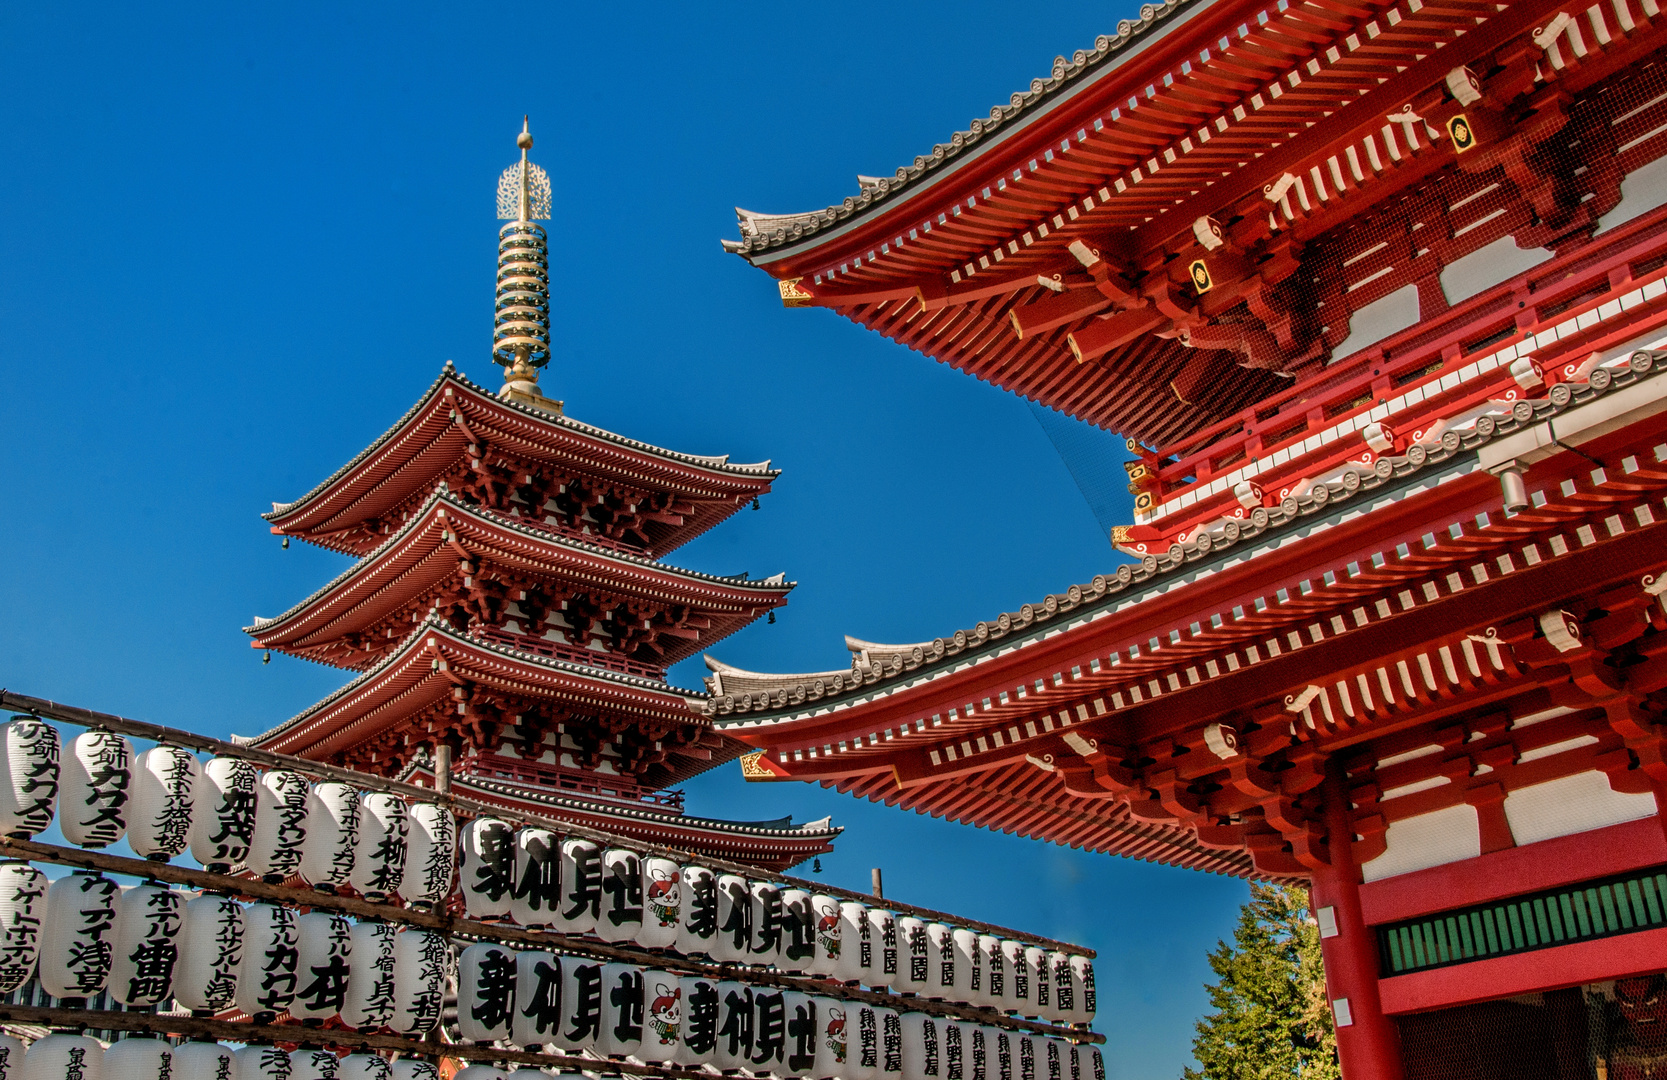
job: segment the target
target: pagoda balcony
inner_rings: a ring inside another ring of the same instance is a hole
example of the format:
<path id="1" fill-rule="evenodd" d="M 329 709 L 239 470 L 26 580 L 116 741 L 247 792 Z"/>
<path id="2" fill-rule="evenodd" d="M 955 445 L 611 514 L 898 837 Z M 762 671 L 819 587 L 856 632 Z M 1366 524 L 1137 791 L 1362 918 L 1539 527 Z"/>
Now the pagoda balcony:
<path id="1" fill-rule="evenodd" d="M 478 627 L 471 630 L 472 635 L 482 640 L 547 657 L 664 682 L 667 676 L 664 668 L 611 653 L 601 652 L 541 637 L 519 634 L 493 627 Z"/>
<path id="2" fill-rule="evenodd" d="M 680 790 L 656 790 L 627 777 L 574 769 L 550 763 L 508 757 L 491 753 L 481 753 L 465 760 L 459 764 L 459 776 L 465 779 L 489 779 L 525 785 L 549 791 L 567 792 L 605 800 L 610 800 L 659 809 L 681 814 L 684 810 L 684 793 Z"/>

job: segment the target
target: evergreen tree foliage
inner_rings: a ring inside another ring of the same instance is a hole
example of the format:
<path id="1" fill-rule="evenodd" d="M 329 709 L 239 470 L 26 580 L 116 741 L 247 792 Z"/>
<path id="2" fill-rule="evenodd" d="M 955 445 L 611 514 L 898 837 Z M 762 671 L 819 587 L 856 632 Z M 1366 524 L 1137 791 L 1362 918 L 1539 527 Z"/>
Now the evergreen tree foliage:
<path id="1" fill-rule="evenodd" d="M 1334 1029 L 1324 983 L 1318 929 L 1310 917 L 1308 892 L 1299 886 L 1252 884 L 1250 901 L 1243 907 L 1231 943 L 1220 941 L 1208 960 L 1219 981 L 1206 985 L 1213 1011 L 1197 1022 L 1193 1051 L 1203 1070 L 1186 1069 L 1185 1080 L 1340 1080 Z"/>

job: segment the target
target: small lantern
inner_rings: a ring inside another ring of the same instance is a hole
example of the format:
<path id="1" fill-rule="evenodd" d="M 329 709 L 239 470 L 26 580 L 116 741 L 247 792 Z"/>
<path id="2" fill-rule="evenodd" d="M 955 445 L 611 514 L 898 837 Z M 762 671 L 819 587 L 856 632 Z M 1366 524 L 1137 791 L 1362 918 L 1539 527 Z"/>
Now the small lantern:
<path id="1" fill-rule="evenodd" d="M 746 963 L 750 958 L 753 927 L 752 900 L 749 882 L 739 875 L 723 874 L 717 876 L 715 884 L 716 900 L 716 931 L 708 951 L 711 958 L 721 963 Z"/>
<path id="2" fill-rule="evenodd" d="M 290 1015 L 300 1020 L 323 1020 L 338 1015 L 343 1005 L 350 970 L 351 926 L 345 917 L 325 911 L 314 911 L 298 918 L 296 928 L 298 945 L 296 990 L 289 1008 Z"/>
<path id="3" fill-rule="evenodd" d="M 818 999 L 802 992 L 790 991 L 783 995 L 786 1021 L 786 1036 L 784 1042 L 784 1063 L 787 1073 L 797 1076 L 810 1076 L 816 1061 L 816 1046 L 820 1029 Z"/>
<path id="4" fill-rule="evenodd" d="M 570 836 L 560 844 L 560 880 L 563 893 L 561 905 L 553 921 L 554 929 L 564 933 L 589 933 L 595 930 L 601 899 L 602 869 L 602 848 L 594 842 Z"/>
<path id="5" fill-rule="evenodd" d="M 407 903 L 438 904 L 449 895 L 455 870 L 457 835 L 455 818 L 451 811 L 441 806 L 420 803 L 410 806 L 407 811 L 408 821 L 406 866 L 399 893 Z"/>
<path id="6" fill-rule="evenodd" d="M 1005 999 L 1003 1005 L 1005 1009 L 1027 1017 L 1035 1015 L 1033 978 L 1034 973 L 1030 965 L 1028 947 L 1022 942 L 1003 938 L 1000 947 L 1007 978 Z"/>
<path id="7" fill-rule="evenodd" d="M 333 893 L 337 887 L 347 883 L 351 874 L 359 827 L 359 809 L 358 792 L 349 785 L 336 782 L 325 782 L 314 785 L 308 794 L 306 810 L 306 834 L 303 842 L 300 875 L 307 883 L 320 891 Z"/>
<path id="8" fill-rule="evenodd" d="M 309 783 L 301 774 L 286 770 L 273 770 L 263 774 L 255 786 L 255 822 L 245 867 L 269 884 L 281 883 L 299 870 L 306 833 L 306 818 Z"/>
<path id="9" fill-rule="evenodd" d="M 440 1080 L 438 1068 L 433 1062 L 415 1058 L 402 1057 L 399 1061 L 393 1062 L 391 1070 L 391 1080 Z"/>
<path id="10" fill-rule="evenodd" d="M 292 1068 L 289 1052 L 271 1046 L 251 1045 L 234 1051 L 235 1066 L 233 1073 L 237 1080 L 290 1080 Z"/>
<path id="11" fill-rule="evenodd" d="M 552 953 L 540 950 L 523 950 L 516 953 L 514 1010 L 511 1022 L 511 1043 L 524 1049 L 534 1049 L 555 1045 L 559 1040 L 561 1013 L 562 961 Z"/>
<path id="12" fill-rule="evenodd" d="M 878 1011 L 878 1027 L 880 1035 L 879 1080 L 901 1080 L 903 1073 L 903 1034 L 901 1014 L 895 1010 L 883 1008 Z"/>
<path id="13" fill-rule="evenodd" d="M 1061 951 L 1050 951 L 1047 961 L 1052 983 L 1052 1012 L 1048 1018 L 1061 1023 L 1075 1022 L 1078 1018 L 1078 1006 L 1080 995 L 1080 987 L 1073 974 L 1069 955 Z"/>
<path id="14" fill-rule="evenodd" d="M 512 888 L 508 915 L 519 925 L 536 928 L 549 925 L 556 916 L 561 900 L 559 837 L 551 830 L 535 827 L 525 827 L 514 833 Z"/>
<path id="15" fill-rule="evenodd" d="M 946 1019 L 941 1023 L 943 1064 L 943 1075 L 950 1080 L 967 1077 L 970 1065 L 970 1036 L 963 1025 L 953 1020 Z"/>
<path id="16" fill-rule="evenodd" d="M 451 957 L 448 940 L 442 933 L 407 927 L 397 933 L 394 949 L 394 1006 L 389 1025 L 396 1034 L 421 1037 L 433 1030 L 441 1015 Z"/>
<path id="17" fill-rule="evenodd" d="M 181 1044 L 173 1048 L 173 1080 L 231 1080 L 239 1075 L 236 1054 L 229 1048 L 214 1042 L 190 1041 Z"/>
<path id="18" fill-rule="evenodd" d="M 302 1047 L 290 1053 L 290 1080 L 338 1080 L 339 1060 L 333 1052 L 323 1049 Z"/>
<path id="19" fill-rule="evenodd" d="M 461 1036 L 479 1043 L 487 1043 L 511 1037 L 511 1020 L 515 1007 L 517 966 L 515 952 L 495 943 L 481 942 L 470 946 L 460 954 L 458 978 L 458 1025 Z"/>
<path id="20" fill-rule="evenodd" d="M 634 936 L 635 943 L 643 947 L 668 949 L 676 946 L 681 917 L 681 867 L 674 861 L 659 856 L 648 856 L 641 859 L 641 888 L 643 907 L 642 920 Z"/>
<path id="21" fill-rule="evenodd" d="M 750 1067 L 754 1041 L 755 990 L 739 981 L 723 980 L 717 984 L 718 1002 L 717 1028 L 710 1063 L 724 1072 Z"/>
<path id="22" fill-rule="evenodd" d="M 392 1018 L 395 1004 L 394 972 L 396 928 L 391 924 L 372 921 L 361 921 L 353 924 L 350 935 L 349 974 L 340 1015 L 343 1025 L 363 1033 L 371 1033 L 387 1025 Z"/>
<path id="23" fill-rule="evenodd" d="M 99 1070 L 103 1080 L 172 1080 L 174 1072 L 173 1048 L 161 1038 L 129 1036 L 112 1043 L 103 1054 Z"/>
<path id="24" fill-rule="evenodd" d="M 986 1042 L 988 1054 L 988 1080 L 1017 1080 L 1015 1065 L 1016 1059 L 1014 1038 L 1007 1030 L 993 1027 L 988 1029 Z"/>
<path id="25" fill-rule="evenodd" d="M 337 1080 L 391 1080 L 391 1069 L 388 1062 L 380 1056 L 366 1053 L 354 1053 L 340 1059 L 336 1075 Z"/>
<path id="26" fill-rule="evenodd" d="M 94 996 L 104 989 L 110 971 L 119 885 L 94 872 L 79 871 L 57 879 L 48 889 L 39 950 L 39 979 L 42 987 L 51 997 L 81 1000 Z"/>
<path id="27" fill-rule="evenodd" d="M 880 1007 L 864 1002 L 846 1001 L 838 1004 L 845 1011 L 846 1063 L 840 1075 L 844 1080 L 878 1080 L 881 1050 Z"/>
<path id="28" fill-rule="evenodd" d="M 790 1075 L 786 1067 L 787 1031 L 787 993 L 775 987 L 755 987 L 752 992 L 752 1044 L 747 1066 L 752 1072 L 768 1071 L 780 1076 Z"/>
<path id="29" fill-rule="evenodd" d="M 245 909 L 243 958 L 238 974 L 233 1005 L 259 1023 L 270 1023 L 279 1013 L 288 1009 L 298 988 L 299 918 L 294 909 L 277 904 L 255 903 Z"/>
<path id="30" fill-rule="evenodd" d="M 62 762 L 59 825 L 67 842 L 86 848 L 101 848 L 121 838 L 126 832 L 128 803 L 131 795 L 133 747 L 127 738 L 107 731 L 87 730 L 71 741 Z"/>
<path id="31" fill-rule="evenodd" d="M 873 927 L 869 907 L 857 901 L 844 901 L 837 904 L 841 943 L 837 961 L 831 974 L 841 982 L 875 984 L 876 959 Z"/>
<path id="32" fill-rule="evenodd" d="M 976 1005 L 988 1004 L 985 995 L 984 962 L 979 936 L 976 932 L 958 927 L 951 934 L 953 961 L 953 1000 Z"/>
<path id="33" fill-rule="evenodd" d="M 185 904 L 174 984 L 174 996 L 179 1005 L 197 1014 L 212 1014 L 232 1006 L 235 995 L 237 974 L 241 964 L 245 929 L 242 905 L 227 897 L 203 894 Z"/>
<path id="34" fill-rule="evenodd" d="M 902 1041 L 902 1068 L 903 1080 L 944 1080 L 943 1055 L 944 1021 L 937 1017 L 919 1012 L 908 1012 L 901 1015 Z"/>
<path id="35" fill-rule="evenodd" d="M 395 795 L 379 792 L 366 792 L 360 797 L 358 834 L 349 881 L 352 887 L 369 901 L 380 902 L 400 890 L 406 864 L 408 823 L 404 801 Z"/>
<path id="36" fill-rule="evenodd" d="M 100 1080 L 103 1049 L 98 1041 L 85 1036 L 55 1033 L 35 1041 L 28 1049 L 21 1072 L 21 1080 Z"/>
<path id="37" fill-rule="evenodd" d="M 562 962 L 562 1026 L 560 1042 L 572 1052 L 598 1049 L 604 1014 L 604 964 L 583 958 L 567 957 Z"/>
<path id="38" fill-rule="evenodd" d="M 956 988 L 955 952 L 952 928 L 942 923 L 932 922 L 926 926 L 929 958 L 927 986 L 924 992 L 928 997 L 948 1001 L 962 999 Z"/>
<path id="39" fill-rule="evenodd" d="M 190 841 L 196 780 L 202 768 L 194 754 L 178 747 L 159 744 L 139 755 L 135 762 L 133 791 L 129 811 L 127 838 L 130 848 L 142 858 L 166 862 L 185 851 Z"/>
<path id="40" fill-rule="evenodd" d="M 711 956 L 719 933 L 718 877 L 711 869 L 697 865 L 686 865 L 681 868 L 679 879 L 680 912 L 674 950 L 686 956 Z"/>
<path id="41" fill-rule="evenodd" d="M 471 919 L 494 918 L 509 914 L 511 908 L 514 865 L 514 832 L 507 823 L 491 817 L 476 817 L 463 826 L 461 837 L 460 880 L 466 914 Z"/>
<path id="42" fill-rule="evenodd" d="M 681 1033 L 685 1018 L 685 1005 L 682 982 L 677 975 L 658 969 L 649 969 L 643 972 L 643 1018 L 641 1048 L 637 1056 L 644 1060 L 669 1064 L 677 1062 L 682 1051 Z"/>
<path id="43" fill-rule="evenodd" d="M 608 848 L 602 854 L 602 898 L 597 917 L 595 933 L 601 940 L 612 943 L 630 942 L 641 928 L 643 920 L 643 896 L 641 859 L 636 852 L 622 848 Z"/>
<path id="44" fill-rule="evenodd" d="M 1076 997 L 1075 1008 L 1070 1019 L 1073 1023 L 1090 1023 L 1094 1019 L 1097 1009 L 1097 997 L 1094 976 L 1093 962 L 1090 958 L 1079 955 L 1071 955 L 1069 959 L 1070 976 Z"/>
<path id="45" fill-rule="evenodd" d="M 850 1073 L 850 1053 L 851 1019 L 854 1011 L 852 1003 L 825 997 L 814 998 L 815 1027 L 813 1058 L 810 1074 L 822 1080 L 834 1080 Z"/>
<path id="46" fill-rule="evenodd" d="M 896 934 L 898 942 L 898 969 L 891 984 L 897 990 L 907 993 L 927 993 L 932 964 L 932 956 L 925 922 L 912 916 L 896 918 Z"/>
<path id="47" fill-rule="evenodd" d="M 49 826 L 55 813 L 59 784 L 60 743 L 56 729 L 35 717 L 17 716 L 0 726 L 0 832 L 7 836 L 27 839 Z"/>
<path id="48" fill-rule="evenodd" d="M 113 1001 L 130 1008 L 154 1006 L 169 998 L 172 992 L 183 919 L 184 898 L 180 892 L 154 885 L 141 885 L 124 890 L 116 903 L 116 921 L 108 993 Z"/>
<path id="49" fill-rule="evenodd" d="M 619 1057 L 640 1055 L 644 1044 L 644 970 L 634 964 L 608 963 L 602 967 L 601 1021 L 595 1048 L 601 1054 Z"/>
<path id="50" fill-rule="evenodd" d="M 23 1072 L 25 1055 L 25 1050 L 21 1040 L 9 1035 L 0 1034 L 0 1080 L 19 1080 Z"/>
<path id="51" fill-rule="evenodd" d="M 809 971 L 815 952 L 815 922 L 811 905 L 811 894 L 805 890 L 789 888 L 781 891 L 781 909 L 780 958 L 778 965 L 790 971 L 803 973 Z"/>
<path id="52" fill-rule="evenodd" d="M 900 966 L 899 938 L 896 915 L 891 911 L 875 908 L 868 912 L 875 952 L 874 967 L 865 980 L 869 985 L 887 987 L 895 985 Z"/>
<path id="53" fill-rule="evenodd" d="M 984 964 L 984 992 L 980 1003 L 989 1008 L 1000 1009 L 1006 1008 L 1008 989 L 1007 964 L 1001 948 L 1001 939 L 994 935 L 984 934 L 979 937 L 979 948 Z"/>
<path id="54" fill-rule="evenodd" d="M 1055 1018 L 1052 971 L 1048 950 L 1028 944 L 1025 949 L 1025 962 L 1030 975 L 1031 1000 L 1028 1014 L 1046 1019 Z"/>
<path id="55" fill-rule="evenodd" d="M 258 771 L 248 762 L 229 757 L 214 757 L 205 764 L 196 778 L 190 842 L 191 855 L 209 872 L 226 873 L 247 860 L 253 833 Z"/>
<path id="56" fill-rule="evenodd" d="M 685 975 L 677 978 L 682 1019 L 677 1034 L 674 1063 L 693 1067 L 714 1062 L 721 1020 L 720 981 L 707 975 Z M 657 988 L 651 988 L 650 1012 L 659 994 Z"/>
<path id="57" fill-rule="evenodd" d="M 0 994 L 8 994 L 23 986 L 35 972 L 39 952 L 42 926 L 46 911 L 46 898 L 49 884 L 44 874 L 25 861 L 0 862 Z"/>
<path id="58" fill-rule="evenodd" d="M 1087 1044 L 1072 1044 L 1071 1049 L 1073 1060 L 1071 1076 L 1077 1080 L 1105 1080 L 1105 1067 L 1102 1053 L 1098 1047 Z"/>
<path id="59" fill-rule="evenodd" d="M 843 924 L 840 912 L 840 903 L 836 898 L 822 894 L 815 894 L 810 899 L 811 916 L 813 921 L 813 950 L 807 969 L 814 974 L 828 976 L 838 975 L 843 945 Z"/>

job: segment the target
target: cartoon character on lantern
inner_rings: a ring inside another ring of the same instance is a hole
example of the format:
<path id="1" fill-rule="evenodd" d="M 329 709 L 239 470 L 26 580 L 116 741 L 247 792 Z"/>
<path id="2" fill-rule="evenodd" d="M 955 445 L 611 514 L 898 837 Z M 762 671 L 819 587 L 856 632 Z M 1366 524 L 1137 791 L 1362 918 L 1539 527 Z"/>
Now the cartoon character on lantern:
<path id="1" fill-rule="evenodd" d="M 836 1007 L 831 1007 L 826 1010 L 827 1020 L 824 1032 L 825 1045 L 833 1052 L 836 1063 L 842 1064 L 846 1063 L 848 1042 L 846 1027 L 846 1014 L 844 1010 Z"/>
<path id="2" fill-rule="evenodd" d="M 679 874 L 655 868 L 650 871 L 651 876 L 645 895 L 645 902 L 649 914 L 662 926 L 674 926 L 678 923 L 680 912 Z"/>
<path id="3" fill-rule="evenodd" d="M 647 1010 L 648 1026 L 655 1032 L 658 1045 L 665 1047 L 675 1046 L 678 1040 L 681 1017 L 681 987 L 674 984 L 655 983 L 654 993 Z"/>

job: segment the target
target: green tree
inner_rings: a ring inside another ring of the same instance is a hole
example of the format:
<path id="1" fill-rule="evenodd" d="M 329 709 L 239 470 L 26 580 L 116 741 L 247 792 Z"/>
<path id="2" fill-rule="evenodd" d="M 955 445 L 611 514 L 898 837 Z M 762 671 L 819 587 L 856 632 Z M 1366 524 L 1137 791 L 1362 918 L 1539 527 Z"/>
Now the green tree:
<path id="1" fill-rule="evenodd" d="M 1219 981 L 1206 985 L 1213 1010 L 1197 1023 L 1193 1051 L 1203 1070 L 1186 1069 L 1185 1080 L 1340 1080 L 1334 1028 L 1325 988 L 1317 926 L 1310 920 L 1308 892 L 1299 886 L 1252 884 L 1250 901 L 1243 906 L 1231 943 L 1221 941 L 1208 960 Z"/>

